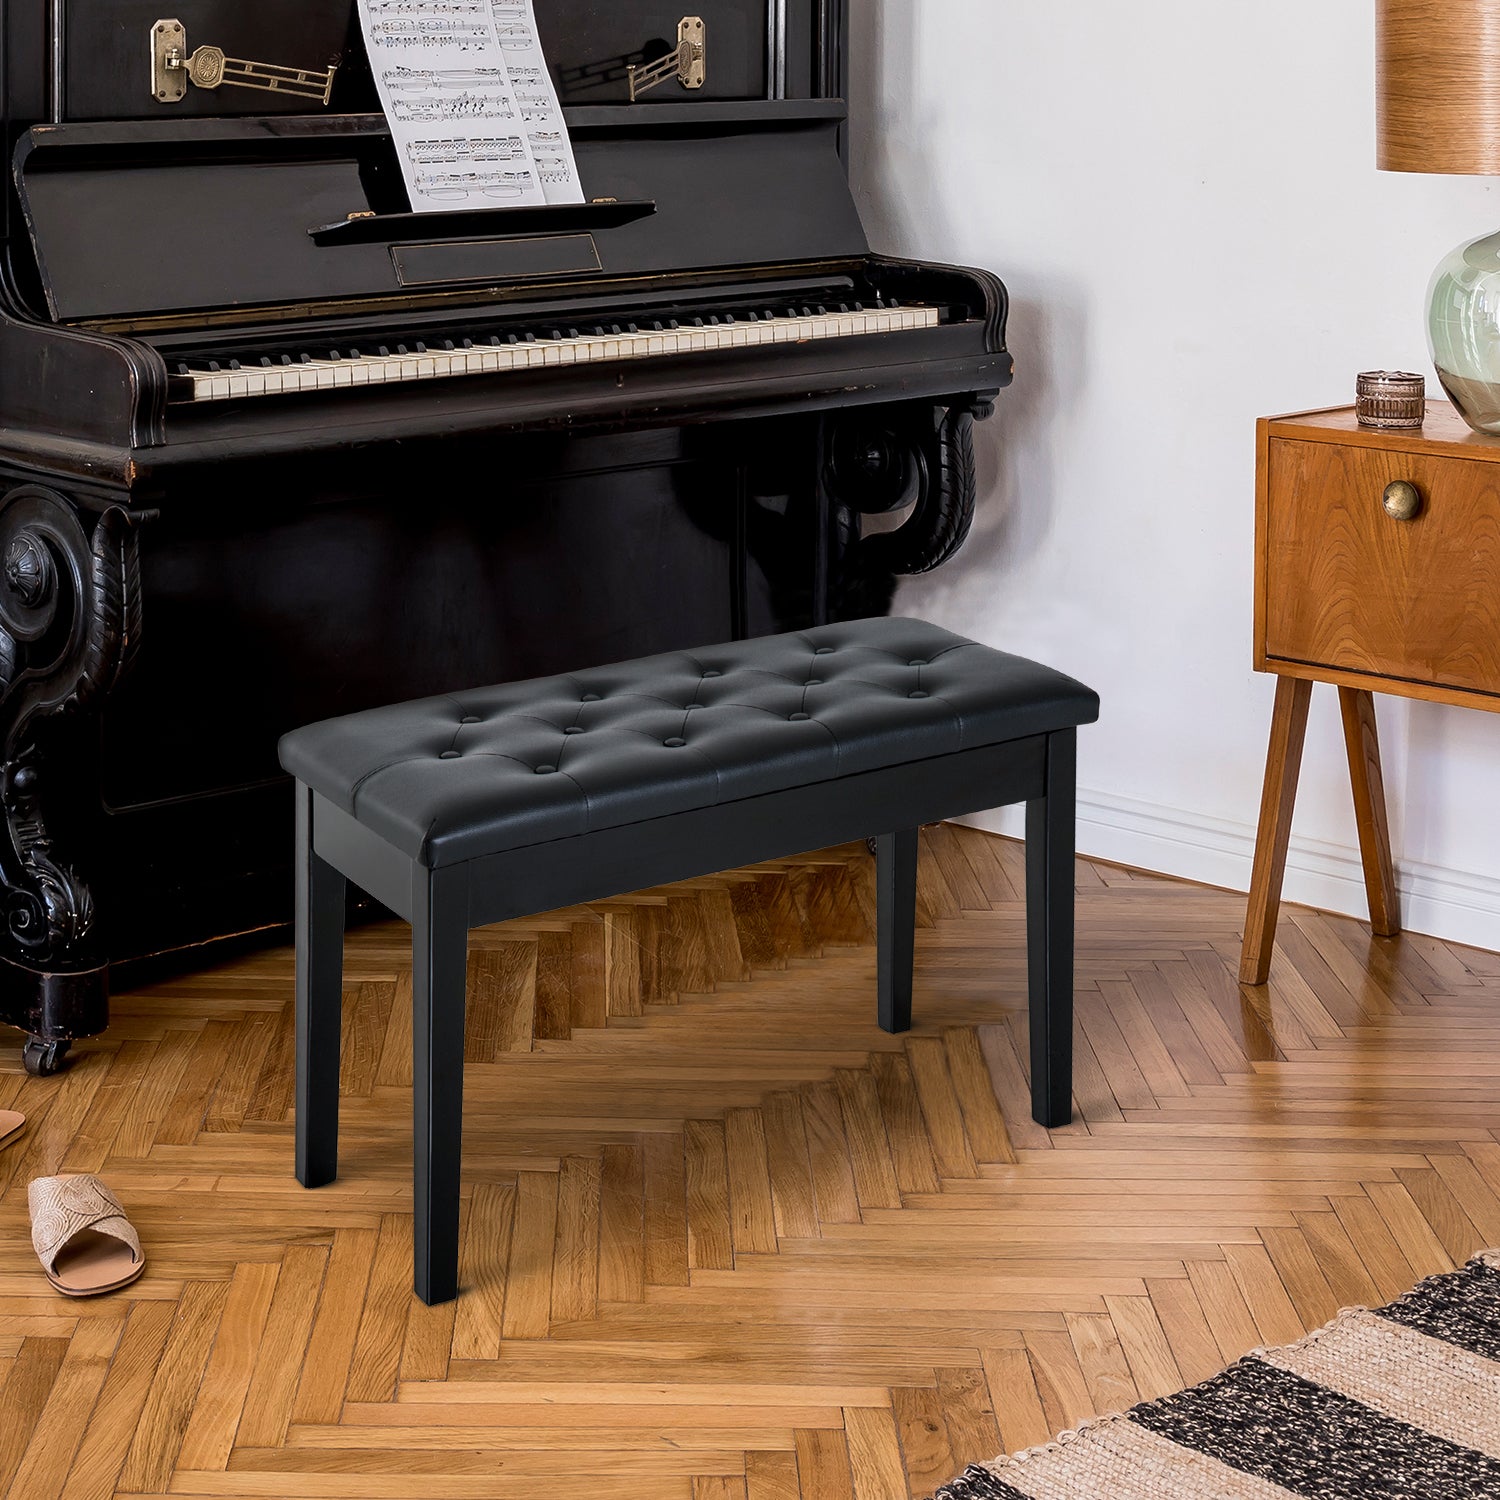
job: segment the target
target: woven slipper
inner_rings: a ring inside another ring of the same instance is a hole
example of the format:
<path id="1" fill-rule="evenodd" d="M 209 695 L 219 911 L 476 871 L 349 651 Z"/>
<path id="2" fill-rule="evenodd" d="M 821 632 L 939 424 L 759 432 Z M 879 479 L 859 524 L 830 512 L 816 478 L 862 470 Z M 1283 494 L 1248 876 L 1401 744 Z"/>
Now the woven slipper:
<path id="1" fill-rule="evenodd" d="M 19 1112 L 8 1110 L 0 1110 L 0 1146 L 4 1146 L 9 1140 L 20 1132 L 25 1123 L 26 1117 Z"/>
<path id="2" fill-rule="evenodd" d="M 33 1245 L 50 1283 L 67 1296 L 84 1297 L 115 1291 L 137 1280 L 144 1270 L 145 1262 L 137 1233 L 112 1192 L 95 1175 L 79 1174 L 36 1179 L 30 1183 L 28 1191 Z"/>

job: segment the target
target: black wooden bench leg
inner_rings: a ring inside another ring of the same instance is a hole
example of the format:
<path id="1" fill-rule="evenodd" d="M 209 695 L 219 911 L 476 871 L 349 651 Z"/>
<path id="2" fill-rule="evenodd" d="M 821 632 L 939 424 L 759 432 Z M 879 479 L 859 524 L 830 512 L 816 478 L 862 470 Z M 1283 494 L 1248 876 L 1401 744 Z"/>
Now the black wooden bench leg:
<path id="1" fill-rule="evenodd" d="M 306 1187 L 317 1187 L 335 1180 L 338 1148 L 343 944 L 345 919 L 345 877 L 314 853 L 312 793 L 304 784 L 296 784 L 295 913 L 296 971 L 295 1006 L 296 1024 L 295 1155 L 297 1179 Z"/>
<path id="2" fill-rule="evenodd" d="M 892 1033 L 908 1031 L 911 1025 L 916 889 L 918 852 L 918 830 L 913 828 L 879 836 L 876 841 L 877 877 L 877 932 L 878 1018 L 881 1029 Z"/>
<path id="3" fill-rule="evenodd" d="M 1071 729 L 1050 734 L 1047 745 L 1045 794 L 1026 803 L 1027 912 L 1032 1110 L 1036 1122 L 1049 1128 L 1067 1124 L 1071 1120 L 1072 1100 L 1076 731 Z"/>
<path id="4" fill-rule="evenodd" d="M 416 866 L 413 880 L 414 1258 L 416 1294 L 429 1306 L 445 1302 L 457 1296 L 467 940 L 469 912 L 467 872 L 461 867 L 431 871 Z"/>

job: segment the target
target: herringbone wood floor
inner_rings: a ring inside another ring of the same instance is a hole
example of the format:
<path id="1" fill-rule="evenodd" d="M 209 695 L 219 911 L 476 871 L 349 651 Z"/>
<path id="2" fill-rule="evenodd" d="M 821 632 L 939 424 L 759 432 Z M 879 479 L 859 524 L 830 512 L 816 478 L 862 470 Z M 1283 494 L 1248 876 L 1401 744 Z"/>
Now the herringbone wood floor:
<path id="1" fill-rule="evenodd" d="M 343 1176 L 335 1187 L 307 1194 L 291 1178 L 290 954 L 279 950 L 121 998 L 114 1025 L 60 1080 L 25 1080 L 11 1049 L 0 1054 L 0 1105 L 29 1113 L 30 1133 L 0 1153 L 0 1488 L 13 1496 L 576 1497 L 580 1500 L 890 1500 L 924 1493 L 969 1461 L 1043 1440 L 1055 1429 L 1202 1378 L 1254 1345 L 1291 1340 L 1349 1303 L 1380 1301 L 1500 1237 L 1500 958 L 1422 938 L 1372 940 L 1363 925 L 1298 909 L 1284 913 L 1272 985 L 1253 993 L 1233 983 L 1244 898 L 1079 862 L 1077 1121 L 1049 1137 L 1028 1120 L 1020 847 L 961 828 L 924 836 L 916 1031 L 891 1039 L 874 1027 L 872 862 L 854 847 L 477 933 L 471 965 L 463 1297 L 429 1310 L 410 1296 L 408 978 L 404 927 L 365 928 L 351 938 L 347 962 Z M 56 1170 L 101 1171 L 128 1202 L 150 1252 L 149 1274 L 126 1295 L 78 1304 L 50 1295 L 26 1243 L 25 1181 Z"/>

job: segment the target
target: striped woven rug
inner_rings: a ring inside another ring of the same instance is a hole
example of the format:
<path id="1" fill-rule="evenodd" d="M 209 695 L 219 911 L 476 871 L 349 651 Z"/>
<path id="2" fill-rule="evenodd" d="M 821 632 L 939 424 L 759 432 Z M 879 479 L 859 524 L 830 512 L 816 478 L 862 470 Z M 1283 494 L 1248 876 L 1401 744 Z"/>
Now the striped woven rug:
<path id="1" fill-rule="evenodd" d="M 1041 1448 L 972 1467 L 936 1493 L 935 1500 L 1292 1500 L 1296 1496 L 1324 1500 L 1468 1500 L 1500 1496 L 1500 1251 L 1490 1250 L 1456 1271 L 1429 1278 L 1387 1308 L 1345 1310 L 1333 1322 L 1296 1344 L 1252 1353 L 1203 1384 L 1089 1423 Z"/>

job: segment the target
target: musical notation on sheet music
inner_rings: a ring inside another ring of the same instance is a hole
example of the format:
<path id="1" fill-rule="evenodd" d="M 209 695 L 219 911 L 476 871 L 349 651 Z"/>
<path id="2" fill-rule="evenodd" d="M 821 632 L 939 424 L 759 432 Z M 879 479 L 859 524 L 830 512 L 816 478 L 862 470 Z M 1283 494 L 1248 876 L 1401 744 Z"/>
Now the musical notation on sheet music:
<path id="1" fill-rule="evenodd" d="M 419 168 L 454 165 L 462 163 L 483 164 L 501 163 L 511 167 L 528 165 L 529 159 L 525 143 L 518 135 L 489 137 L 462 137 L 446 140 L 434 140 L 409 144 L 407 154 L 413 165 Z"/>
<path id="2" fill-rule="evenodd" d="M 505 68 L 457 69 L 416 69 L 400 66 L 384 70 L 380 76 L 383 90 L 395 93 L 410 91 L 430 92 L 448 90 L 505 89 L 508 83 L 508 72 Z"/>
<path id="3" fill-rule="evenodd" d="M 482 19 L 489 9 L 491 0 L 372 0 L 369 9 L 373 18 L 381 19 L 393 16 L 472 18 Z"/>
<path id="4" fill-rule="evenodd" d="M 585 200 L 556 90 L 546 63 L 532 0 L 490 0 L 494 26 L 501 41 L 508 73 L 548 203 L 580 203 Z"/>
<path id="5" fill-rule="evenodd" d="M 438 124 L 480 119 L 509 121 L 515 118 L 517 110 L 511 94 L 500 92 L 463 92 L 444 96 L 397 96 L 392 102 L 392 118 L 397 121 L 427 124 Z"/>
<path id="6" fill-rule="evenodd" d="M 492 39 L 489 29 L 483 22 L 456 21 L 449 19 L 418 18 L 409 20 L 388 20 L 375 23 L 370 35 L 371 45 L 377 49 L 441 48 L 468 51 L 482 49 L 491 45 Z"/>
<path id="7" fill-rule="evenodd" d="M 503 127 L 520 122 L 529 126 L 537 115 L 534 87 L 523 111 L 509 63 L 531 45 L 529 38 L 510 36 L 503 42 L 497 30 L 493 0 L 359 0 L 376 82 L 401 162 L 413 210 L 476 207 L 494 203 L 543 204 L 549 195 L 526 132 L 506 134 Z M 547 184 L 559 170 L 550 151 Z"/>

